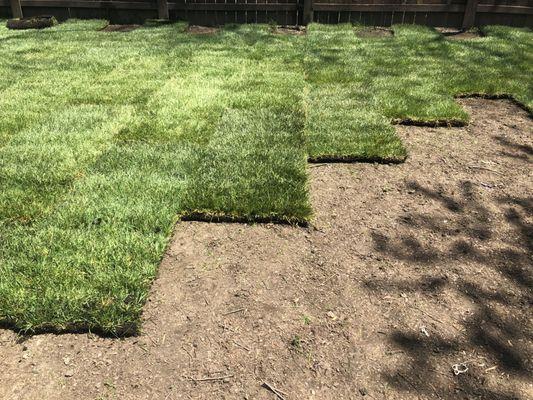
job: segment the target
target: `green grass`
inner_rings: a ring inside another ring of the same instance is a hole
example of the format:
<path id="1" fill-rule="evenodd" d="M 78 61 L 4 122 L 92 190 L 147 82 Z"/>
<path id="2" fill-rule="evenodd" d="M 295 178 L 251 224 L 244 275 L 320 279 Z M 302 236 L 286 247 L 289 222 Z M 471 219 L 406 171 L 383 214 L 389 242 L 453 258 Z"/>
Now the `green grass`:
<path id="1" fill-rule="evenodd" d="M 465 42 L 449 42 L 429 28 L 396 25 L 394 38 L 360 39 L 353 32 L 358 27 L 311 25 L 307 37 L 274 35 L 268 26 L 229 26 L 214 35 L 193 36 L 187 33 L 183 23 L 125 33 L 101 33 L 102 21 L 72 21 L 44 31 L 10 31 L 0 26 L 0 274 L 0 322 L 26 332 L 87 329 L 112 334 L 132 334 L 139 330 L 140 314 L 175 221 L 180 218 L 306 223 L 311 216 L 305 167 L 308 160 L 352 160 L 401 162 L 407 154 L 391 123 L 396 120 L 467 123 L 468 115 L 454 102 L 454 96 L 467 93 L 508 95 L 532 109 L 533 36 L 530 31 L 500 27 L 486 27 L 487 38 Z"/>

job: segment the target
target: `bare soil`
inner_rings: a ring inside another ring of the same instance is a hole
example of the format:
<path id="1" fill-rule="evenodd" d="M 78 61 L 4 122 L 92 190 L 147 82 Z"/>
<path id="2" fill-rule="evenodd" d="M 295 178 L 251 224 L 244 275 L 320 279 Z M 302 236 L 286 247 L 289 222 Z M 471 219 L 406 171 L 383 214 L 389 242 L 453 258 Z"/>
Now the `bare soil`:
<path id="1" fill-rule="evenodd" d="M 125 339 L 101 338 L 90 334 L 40 335 L 25 339 L 8 330 L 0 331 L 0 399 L 276 399 L 275 393 L 261 385 L 266 382 L 286 399 L 532 399 L 532 314 L 533 186 L 532 173 L 533 149 L 532 120 L 525 112 L 506 100 L 460 99 L 473 118 L 471 124 L 463 128 L 396 127 L 411 152 L 405 164 L 310 164 L 312 202 L 316 214 L 310 228 L 265 224 L 256 225 L 192 222 L 179 222 L 145 310 L 143 335 Z M 453 366 L 464 374 L 454 375 Z"/>
<path id="2" fill-rule="evenodd" d="M 279 26 L 275 28 L 274 33 L 277 34 L 298 35 L 305 35 L 307 31 L 305 26 L 293 26 L 287 25 L 289 26 Z"/>
<path id="3" fill-rule="evenodd" d="M 190 25 L 187 30 L 188 32 L 192 34 L 205 35 L 214 34 L 218 32 L 219 28 L 214 27 L 202 26 L 194 25 Z"/>
<path id="4" fill-rule="evenodd" d="M 459 29 L 453 28 L 434 28 L 449 40 L 468 40 L 475 39 L 483 37 L 482 33 L 477 30 L 464 31 Z"/>
<path id="5" fill-rule="evenodd" d="M 16 18 L 8 20 L 6 23 L 6 27 L 9 29 L 19 30 L 34 29 L 43 29 L 48 28 L 54 26 L 58 24 L 58 22 L 54 16 L 42 15 L 44 16 L 37 16 L 19 19 Z"/>
<path id="6" fill-rule="evenodd" d="M 110 24 L 108 25 L 102 29 L 102 31 L 107 32 L 130 32 L 139 28 L 140 28 L 140 25 L 135 24 L 125 25 L 118 25 Z"/>
<path id="7" fill-rule="evenodd" d="M 393 36 L 393 32 L 391 29 L 382 27 L 366 27 L 364 28 L 356 31 L 356 35 L 361 38 L 370 38 L 389 37 Z"/>

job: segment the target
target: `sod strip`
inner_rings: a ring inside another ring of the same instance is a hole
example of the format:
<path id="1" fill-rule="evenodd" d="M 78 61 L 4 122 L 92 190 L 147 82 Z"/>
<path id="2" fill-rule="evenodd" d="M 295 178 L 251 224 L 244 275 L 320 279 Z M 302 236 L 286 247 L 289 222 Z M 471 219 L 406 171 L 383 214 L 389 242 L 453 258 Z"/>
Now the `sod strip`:
<path id="1" fill-rule="evenodd" d="M 337 85 L 331 85 L 325 88 L 312 87 L 307 104 L 307 114 L 306 131 L 308 139 L 307 151 L 311 162 L 338 161 L 368 161 L 399 162 L 405 160 L 406 150 L 387 118 L 377 113 L 358 101 L 354 100 L 355 96 L 349 95 L 349 91 Z M 339 93 L 346 93 L 346 97 L 342 98 Z"/>
<path id="2" fill-rule="evenodd" d="M 87 166 L 93 163 L 110 144 L 113 137 L 123 125 L 128 113 L 126 109 L 109 109 L 108 107 L 85 105 L 70 108 L 54 115 L 42 125 L 36 125 L 13 138 L 9 145 L 0 149 L 0 179 L 2 186 L 0 193 L 0 221 L 14 221 L 29 222 L 44 212 L 63 194 L 68 191 L 73 180 L 82 176 Z"/>
<path id="3" fill-rule="evenodd" d="M 325 161 L 373 161 L 400 162 L 406 157 L 406 150 L 387 119 L 376 107 L 372 94 L 368 89 L 361 66 L 364 61 L 364 54 L 360 55 L 362 42 L 358 39 L 350 25 L 341 25 L 336 29 L 326 26 L 314 24 L 309 28 L 305 68 L 306 72 L 306 120 L 307 150 L 310 162 Z"/>
<path id="4" fill-rule="evenodd" d="M 7 145 L 12 138 L 25 129 L 31 128 L 34 124 L 41 123 L 41 119 L 50 119 L 53 114 L 61 110 L 65 102 L 64 96 L 51 93 L 50 86 L 54 83 L 52 78 L 43 74 L 39 73 L 31 79 L 22 79 L 18 81 L 14 81 L 12 85 L 5 89 L 0 98 L 0 110 L 1 114 L 0 123 L 0 147 Z M 4 72 L 9 75 L 8 71 Z"/>
<path id="5" fill-rule="evenodd" d="M 157 146 L 139 143 L 111 147 L 74 187 L 69 197 L 50 215 L 31 226 L 16 226 L 8 232 L 2 247 L 2 260 L 0 267 L 0 319 L 20 329 L 33 331 L 48 330 L 58 331 L 79 329 L 120 334 L 132 334 L 138 331 L 141 310 L 176 217 L 183 179 L 178 173 L 183 153 L 174 146 Z"/>
<path id="6" fill-rule="evenodd" d="M 236 221 L 273 221 L 306 224 L 311 212 L 307 194 L 307 182 L 306 165 L 301 113 L 290 113 L 263 109 L 258 111 L 248 110 L 226 110 L 225 114 L 208 146 L 195 148 L 190 159 L 185 165 L 188 177 L 182 207 L 184 216 L 189 219 Z"/>

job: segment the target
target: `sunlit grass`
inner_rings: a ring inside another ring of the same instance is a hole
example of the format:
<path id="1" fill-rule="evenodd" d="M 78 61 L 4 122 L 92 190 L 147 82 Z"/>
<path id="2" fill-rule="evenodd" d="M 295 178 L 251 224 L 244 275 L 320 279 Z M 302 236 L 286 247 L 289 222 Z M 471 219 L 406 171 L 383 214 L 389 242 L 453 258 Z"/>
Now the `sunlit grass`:
<path id="1" fill-rule="evenodd" d="M 487 37 L 473 41 L 451 43 L 427 27 L 395 26 L 395 37 L 379 39 L 359 39 L 350 25 L 330 26 L 312 25 L 307 36 L 273 35 L 268 26 L 229 26 L 214 35 L 189 35 L 184 24 L 142 29 L 126 33 L 100 33 L 105 21 L 74 21 L 41 31 L 9 31 L 0 24 L 0 272 L 0 321 L 24 331 L 86 329 L 118 334 L 137 333 L 143 304 L 176 219 L 187 217 L 249 221 L 273 221 L 306 224 L 311 215 L 306 172 L 306 160 L 402 161 L 408 153 L 390 123 L 395 120 L 468 122 L 468 115 L 454 102 L 454 96 L 462 93 L 510 94 L 525 105 L 532 107 L 532 34 L 525 30 L 496 27 L 486 28 Z"/>

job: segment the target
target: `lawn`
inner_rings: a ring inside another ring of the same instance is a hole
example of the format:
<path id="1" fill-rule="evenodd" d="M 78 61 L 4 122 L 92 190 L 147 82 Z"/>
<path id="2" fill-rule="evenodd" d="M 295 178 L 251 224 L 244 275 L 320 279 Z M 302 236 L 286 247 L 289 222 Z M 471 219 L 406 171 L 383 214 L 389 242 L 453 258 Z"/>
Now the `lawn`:
<path id="1" fill-rule="evenodd" d="M 485 28 L 486 37 L 469 41 L 449 41 L 430 28 L 415 26 L 394 26 L 395 37 L 359 39 L 354 32 L 361 27 L 312 25 L 306 36 L 273 34 L 269 26 L 228 26 L 212 36 L 187 34 L 185 24 L 140 29 L 127 33 L 100 32 L 104 21 L 72 21 L 44 31 L 8 31 L 0 20 L 0 271 L 0 322 L 23 332 L 89 330 L 122 335 L 138 333 L 142 308 L 175 222 L 181 218 L 246 221 L 270 221 L 306 224 L 311 215 L 306 170 L 307 161 L 363 161 L 402 162 L 408 153 L 394 130 L 393 121 L 445 123 L 466 123 L 469 117 L 454 101 L 454 96 L 464 94 L 510 95 L 530 110 L 533 106 L 533 33 L 524 29 L 497 27 Z"/>

